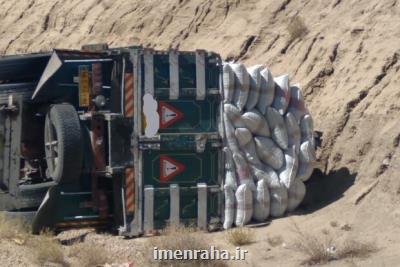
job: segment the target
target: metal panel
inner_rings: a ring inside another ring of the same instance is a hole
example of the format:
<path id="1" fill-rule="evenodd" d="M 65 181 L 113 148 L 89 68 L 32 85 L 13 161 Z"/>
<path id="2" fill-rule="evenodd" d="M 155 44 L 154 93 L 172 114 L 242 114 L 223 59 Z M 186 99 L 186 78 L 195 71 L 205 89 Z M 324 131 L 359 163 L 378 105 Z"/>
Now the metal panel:
<path id="1" fill-rule="evenodd" d="M 59 227 L 63 229 L 74 227 L 87 227 L 96 226 L 94 227 L 106 226 L 109 222 L 108 218 L 104 218 L 103 216 L 107 217 L 107 208 L 112 206 L 111 197 L 112 192 L 108 191 L 101 191 L 101 204 L 99 210 L 93 209 L 93 196 L 92 192 L 81 190 L 83 189 L 81 185 L 73 184 L 66 184 L 64 185 L 56 185 L 50 187 L 39 208 L 33 223 L 33 230 L 36 232 L 46 229 L 46 228 Z"/>
<path id="2" fill-rule="evenodd" d="M 14 103 L 18 108 L 18 113 L 14 114 L 9 117 L 11 126 L 11 136 L 12 134 L 10 153 L 10 161 L 9 166 L 10 170 L 9 191 L 11 195 L 18 195 L 18 186 L 20 175 L 20 167 L 21 135 L 22 119 L 23 101 L 21 96 L 17 96 Z"/>
<path id="3" fill-rule="evenodd" d="M 175 51 L 171 51 L 169 55 L 170 69 L 170 86 L 169 97 L 171 100 L 178 99 L 179 97 L 179 90 L 180 86 L 179 81 L 179 56 L 177 52 Z"/>
<path id="4" fill-rule="evenodd" d="M 166 52 L 154 51 L 154 70 L 155 98 L 160 100 L 173 99 L 193 99 L 200 100 L 205 99 L 209 96 L 220 96 L 219 91 L 219 78 L 221 61 L 218 55 L 211 53 L 207 53 L 199 49 L 196 53 L 192 52 L 180 52 L 172 51 L 167 54 Z"/>
<path id="5" fill-rule="evenodd" d="M 204 100 L 206 97 L 206 82 L 205 69 L 206 65 L 205 58 L 205 52 L 201 50 L 197 50 L 196 53 L 196 99 L 199 100 Z"/>
<path id="6" fill-rule="evenodd" d="M 171 215 L 170 208 L 171 210 L 171 205 L 170 188 L 166 187 L 168 188 L 155 188 L 154 211 L 154 224 L 155 228 L 159 229 L 167 225 L 169 220 L 170 220 Z M 182 202 L 181 200 L 179 201 L 180 207 L 182 207 Z M 182 196 L 181 191 L 180 189 L 180 197 Z"/>
<path id="7" fill-rule="evenodd" d="M 18 95 L 22 96 L 23 100 L 26 101 L 30 101 L 32 95 L 36 85 L 36 83 L 10 83 L 6 84 L 0 84 L 0 104 L 4 104 L 8 102 L 8 99 L 9 95 L 17 96 Z"/>
<path id="8" fill-rule="evenodd" d="M 180 222 L 180 194 L 179 185 L 175 184 L 171 184 L 170 187 L 170 200 L 171 198 L 170 205 L 170 224 L 173 226 L 179 226 Z"/>
<path id="9" fill-rule="evenodd" d="M 207 184 L 203 183 L 199 183 L 197 186 L 198 190 L 198 216 L 197 225 L 199 229 L 206 230 L 207 228 L 208 219 L 207 208 Z"/>
<path id="10" fill-rule="evenodd" d="M 121 117 L 121 115 L 117 114 L 109 114 L 106 118 L 108 125 L 108 134 L 109 138 L 108 143 L 108 165 L 107 172 L 113 173 L 123 171 L 124 166 L 133 166 L 133 157 L 130 145 L 131 145 L 132 123 L 130 119 Z"/>
<path id="11" fill-rule="evenodd" d="M 112 209 L 114 222 L 116 227 L 120 227 L 123 228 L 124 232 L 126 232 L 127 226 L 127 216 L 125 208 L 126 206 L 125 197 L 124 182 L 124 178 L 122 174 L 118 174 L 113 176 L 112 183 L 113 199 L 112 197 L 113 211 Z"/>
<path id="12" fill-rule="evenodd" d="M 144 91 L 149 94 L 154 95 L 154 59 L 153 54 L 151 50 L 145 50 L 143 57 L 144 59 L 144 87 L 145 85 Z"/>
<path id="13" fill-rule="evenodd" d="M 218 125 L 218 131 L 220 135 L 222 138 L 222 143 L 226 145 L 226 137 L 223 116 L 224 108 L 222 104 L 221 104 L 219 108 Z M 222 185 L 225 177 L 225 167 L 223 163 L 225 162 L 225 153 L 223 153 L 222 148 L 219 152 L 219 162 L 222 162 L 219 166 L 219 177 L 218 179 L 220 184 Z M 224 214 L 224 204 L 223 206 L 224 199 L 224 195 L 221 191 L 218 195 L 218 217 L 219 221 L 221 219 L 223 214 Z M 219 75 L 219 79 L 215 79 L 219 86 L 220 95 L 223 96 L 223 79 L 222 75 Z M 222 61 L 218 56 L 217 61 L 217 65 L 219 66 L 215 69 L 220 73 L 222 73 Z"/>
<path id="14" fill-rule="evenodd" d="M 144 189 L 144 231 L 147 232 L 154 230 L 154 187 L 150 186 L 146 186 Z"/>
<path id="15" fill-rule="evenodd" d="M 93 161 L 94 167 L 96 171 L 105 171 L 106 167 L 105 150 L 105 143 L 103 138 L 105 131 L 105 124 L 104 117 L 99 114 L 95 114 L 92 116 L 90 132 L 91 146 L 93 153 Z"/>
<path id="16" fill-rule="evenodd" d="M 167 127 L 164 127 L 158 132 L 163 133 L 193 133 L 214 132 L 218 132 L 217 121 L 217 115 L 219 111 L 219 100 L 213 97 L 210 97 L 203 101 L 197 101 L 193 99 L 177 100 L 159 100 L 159 107 L 164 104 L 168 104 L 169 110 L 167 116 L 174 113 L 182 115 Z M 160 117 L 165 117 L 164 110 L 159 109 Z"/>
<path id="17" fill-rule="evenodd" d="M 203 153 L 199 154 L 193 151 L 192 152 L 186 151 L 155 151 L 149 150 L 143 151 L 143 172 L 145 184 L 156 186 L 167 186 L 170 184 L 178 184 L 181 186 L 193 186 L 200 182 L 204 182 L 210 185 L 214 185 L 218 184 L 218 173 L 219 167 L 218 154 L 218 150 L 207 149 Z M 183 169 L 182 171 L 178 170 L 172 173 L 170 172 L 163 175 L 164 170 L 162 169 L 165 165 L 164 162 L 170 160 L 169 166 L 172 167 L 182 165 Z"/>
<path id="18" fill-rule="evenodd" d="M 9 116 L 7 116 L 3 119 L 5 120 L 4 127 L 4 153 L 3 151 L 4 159 L 3 179 L 2 181 L 3 185 L 8 189 L 9 189 L 9 183 L 11 175 L 10 172 L 10 163 L 11 157 L 10 159 L 11 143 L 11 131 L 12 133 L 11 126 L 11 120 Z"/>
<path id="19" fill-rule="evenodd" d="M 143 194 L 142 171 L 142 153 L 139 149 L 139 138 L 141 131 L 141 123 L 133 123 L 133 131 L 131 144 L 134 158 L 135 186 L 135 206 L 134 219 L 130 223 L 129 235 L 138 236 L 143 232 L 142 209 L 143 202 L 142 200 Z M 130 52 L 130 59 L 133 65 L 133 72 L 134 82 L 135 88 L 142 88 L 141 74 L 141 63 L 139 57 L 138 50 L 132 49 Z M 134 121 L 137 122 L 141 121 L 142 108 L 141 105 L 141 90 L 134 90 Z"/>
<path id="20" fill-rule="evenodd" d="M 158 103 L 160 119 L 160 127 L 156 136 L 150 140 L 141 136 L 143 127 L 141 117 L 135 117 L 135 121 L 139 122 L 137 127 L 138 139 L 138 157 L 140 170 L 138 174 L 145 188 L 154 188 L 153 195 L 154 199 L 152 228 L 158 229 L 165 226 L 168 222 L 174 225 L 183 224 L 198 224 L 200 228 L 206 229 L 211 218 L 219 220 L 221 200 L 221 190 L 219 190 L 222 179 L 220 172 L 223 168 L 221 157 L 221 118 L 220 113 L 222 109 L 219 91 L 220 62 L 217 55 L 198 50 L 197 52 L 153 51 L 153 67 L 148 74 L 149 67 L 139 68 L 144 72 L 141 77 L 148 80 L 150 75 L 154 75 L 154 98 Z M 144 227 L 147 232 L 149 218 L 144 218 Z M 138 92 L 139 98 L 141 93 L 146 91 L 146 84 Z M 148 216 L 146 197 L 144 215 Z M 146 64 L 146 60 L 143 56 L 141 63 Z M 209 192 L 211 188 L 215 188 L 214 192 Z M 140 98 L 139 106 L 143 104 Z"/>
<path id="21" fill-rule="evenodd" d="M 4 162 L 4 155 L 5 149 L 4 151 L 5 139 L 5 120 L 4 113 L 0 113 L 0 184 L 4 183 L 3 182 L 3 178 Z"/>
<path id="22" fill-rule="evenodd" d="M 179 187 L 179 223 L 182 225 L 194 225 L 198 224 L 199 203 L 198 199 L 199 195 L 197 185 L 190 187 Z M 177 211 L 171 211 L 172 208 L 177 209 L 171 202 L 174 201 L 170 193 L 171 193 L 170 187 L 163 188 L 159 187 L 154 189 L 154 228 L 159 229 L 167 225 L 167 222 L 171 220 L 171 214 Z M 217 188 L 213 191 L 207 185 L 207 193 L 202 191 L 204 196 L 206 193 L 207 201 L 202 200 L 201 209 L 202 213 L 206 208 L 206 216 L 201 217 L 203 221 L 207 220 L 207 222 L 214 221 L 220 221 L 219 214 L 220 203 L 217 197 L 221 194 Z M 206 204 L 206 207 L 202 206 Z"/>
<path id="23" fill-rule="evenodd" d="M 217 148 L 222 146 L 221 139 L 217 133 L 201 133 L 197 134 L 163 134 L 158 140 L 161 142 L 159 146 L 159 150 L 166 151 L 170 150 L 175 151 L 188 151 L 192 152 L 203 153 L 206 149 L 209 150 Z"/>

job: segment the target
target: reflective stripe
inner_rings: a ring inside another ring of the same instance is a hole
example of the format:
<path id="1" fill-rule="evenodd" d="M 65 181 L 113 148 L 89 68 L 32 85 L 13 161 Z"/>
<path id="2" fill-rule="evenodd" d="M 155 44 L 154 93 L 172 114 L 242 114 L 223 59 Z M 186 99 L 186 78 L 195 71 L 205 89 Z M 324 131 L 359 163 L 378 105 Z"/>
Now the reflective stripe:
<path id="1" fill-rule="evenodd" d="M 180 196 L 179 185 L 175 184 L 171 184 L 170 187 L 170 222 L 171 226 L 179 226 L 180 222 Z"/>
<path id="2" fill-rule="evenodd" d="M 128 214 L 132 214 L 134 211 L 134 169 L 132 168 L 127 168 L 125 171 L 125 195 L 126 211 Z"/>
<path id="3" fill-rule="evenodd" d="M 152 186 L 146 186 L 144 190 L 144 232 L 151 231 L 154 229 L 154 187 Z"/>
<path id="4" fill-rule="evenodd" d="M 206 97 L 206 85 L 205 64 L 205 51 L 201 50 L 197 50 L 196 53 L 196 100 L 204 100 Z"/>
<path id="5" fill-rule="evenodd" d="M 145 93 L 152 94 L 150 95 L 154 96 L 154 59 L 153 52 L 150 50 L 144 50 L 144 56 L 143 54 L 144 60 L 144 87 Z"/>
<path id="6" fill-rule="evenodd" d="M 199 183 L 197 184 L 198 192 L 198 228 L 204 230 L 208 229 L 207 228 L 208 219 L 207 216 L 207 184 L 203 183 Z"/>
<path id="7" fill-rule="evenodd" d="M 170 73 L 170 83 L 169 98 L 172 99 L 178 99 L 179 97 L 179 56 L 177 52 L 175 51 L 171 51 L 169 55 Z"/>
<path id="8" fill-rule="evenodd" d="M 126 73 L 124 79 L 124 111 L 125 117 L 132 118 L 134 114 L 134 97 L 133 78 L 133 74 L 131 73 Z"/>

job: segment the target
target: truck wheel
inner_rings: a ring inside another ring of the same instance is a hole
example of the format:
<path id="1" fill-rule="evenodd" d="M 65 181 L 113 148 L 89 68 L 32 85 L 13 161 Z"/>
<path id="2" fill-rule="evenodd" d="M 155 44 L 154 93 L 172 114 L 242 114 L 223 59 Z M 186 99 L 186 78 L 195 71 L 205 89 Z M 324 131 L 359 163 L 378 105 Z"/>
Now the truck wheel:
<path id="1" fill-rule="evenodd" d="M 69 183 L 77 181 L 81 173 L 82 162 L 83 158 L 83 141 L 80 123 L 78 115 L 74 107 L 69 104 L 57 104 L 52 106 L 51 107 L 46 115 L 45 124 L 45 131 L 44 135 L 46 160 L 48 169 L 47 170 L 48 176 L 58 183 Z"/>

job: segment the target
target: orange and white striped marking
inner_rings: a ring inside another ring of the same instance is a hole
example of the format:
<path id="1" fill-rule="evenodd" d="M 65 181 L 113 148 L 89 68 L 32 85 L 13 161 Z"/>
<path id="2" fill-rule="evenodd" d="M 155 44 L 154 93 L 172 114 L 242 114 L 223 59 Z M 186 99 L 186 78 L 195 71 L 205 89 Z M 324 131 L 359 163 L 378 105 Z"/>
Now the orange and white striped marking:
<path id="1" fill-rule="evenodd" d="M 132 118 L 134 114 L 134 95 L 133 78 L 133 74 L 131 73 L 126 73 L 124 77 L 124 111 L 125 117 Z"/>
<path id="2" fill-rule="evenodd" d="M 132 168 L 127 168 L 125 171 L 125 192 L 126 210 L 128 214 L 130 214 L 134 212 L 135 205 L 134 194 L 134 169 Z"/>

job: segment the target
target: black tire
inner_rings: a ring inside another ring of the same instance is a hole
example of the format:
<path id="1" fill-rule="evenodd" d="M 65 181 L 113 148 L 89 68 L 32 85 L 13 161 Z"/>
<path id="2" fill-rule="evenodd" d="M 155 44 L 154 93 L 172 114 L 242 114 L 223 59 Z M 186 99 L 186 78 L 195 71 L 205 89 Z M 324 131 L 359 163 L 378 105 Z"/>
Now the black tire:
<path id="1" fill-rule="evenodd" d="M 75 183 L 79 178 L 81 172 L 83 157 L 83 141 L 80 123 L 78 115 L 74 107 L 69 104 L 58 104 L 51 106 L 46 116 L 45 125 L 45 148 L 46 160 L 48 168 L 47 172 L 49 177 L 59 184 L 64 183 Z"/>

